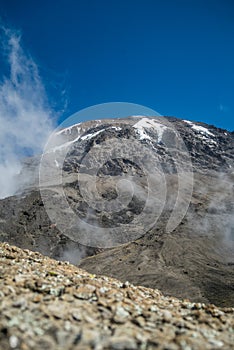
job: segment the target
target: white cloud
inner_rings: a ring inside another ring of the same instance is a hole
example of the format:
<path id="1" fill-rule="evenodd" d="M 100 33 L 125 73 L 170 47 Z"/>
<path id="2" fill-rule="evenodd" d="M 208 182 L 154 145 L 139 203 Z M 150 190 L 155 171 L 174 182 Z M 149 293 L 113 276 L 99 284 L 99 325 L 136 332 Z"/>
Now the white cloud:
<path id="1" fill-rule="evenodd" d="M 20 159 L 23 155 L 40 153 L 52 129 L 52 117 L 53 113 L 49 107 L 45 90 L 38 72 L 38 67 L 30 56 L 23 51 L 21 44 L 21 38 L 18 32 L 3 28 L 1 28 L 2 35 L 1 39 L 3 46 L 2 53 L 6 59 L 9 70 L 8 76 L 2 77 L 0 84 L 0 199 L 15 193 L 16 187 L 15 176 L 19 173 L 21 168 Z"/>

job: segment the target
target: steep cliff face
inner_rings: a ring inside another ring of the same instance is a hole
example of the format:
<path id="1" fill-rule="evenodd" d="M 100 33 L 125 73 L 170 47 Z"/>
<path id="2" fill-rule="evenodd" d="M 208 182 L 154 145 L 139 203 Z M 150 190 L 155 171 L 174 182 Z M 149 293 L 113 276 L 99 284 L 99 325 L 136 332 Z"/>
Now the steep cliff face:
<path id="1" fill-rule="evenodd" d="M 41 161 L 40 157 L 25 160 L 23 169 L 19 179 L 21 188 L 16 195 L 0 201 L 0 239 L 27 249 L 36 250 L 53 258 L 67 260 L 95 273 L 103 273 L 138 284 L 161 289 L 164 293 L 184 298 L 188 297 L 196 301 L 209 301 L 221 305 L 234 305 L 234 276 L 233 265 L 234 227 L 233 223 L 234 203 L 233 199 L 234 163 L 234 134 L 218 128 L 200 123 L 179 120 L 175 118 L 159 118 L 138 116 L 124 119 L 105 119 L 78 124 L 56 132 L 50 141 Z M 40 167 L 40 186 L 38 186 Z"/>

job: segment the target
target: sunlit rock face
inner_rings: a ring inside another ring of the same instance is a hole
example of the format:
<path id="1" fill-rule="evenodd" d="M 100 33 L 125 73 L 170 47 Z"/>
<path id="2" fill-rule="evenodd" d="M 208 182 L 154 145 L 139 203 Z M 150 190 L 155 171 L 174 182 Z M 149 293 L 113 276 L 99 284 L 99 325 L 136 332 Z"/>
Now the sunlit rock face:
<path id="1" fill-rule="evenodd" d="M 68 260 L 75 264 L 79 264 L 91 272 L 106 274 L 144 286 L 158 288 L 167 294 L 199 301 L 207 301 L 221 305 L 234 305 L 233 289 L 234 281 L 233 265 L 234 217 L 233 185 L 234 177 L 234 134 L 203 123 L 193 122 L 166 117 L 153 117 L 135 116 L 123 119 L 110 119 L 91 121 L 74 125 L 55 132 L 46 148 L 43 157 L 25 158 L 23 169 L 18 179 L 20 186 L 16 195 L 0 201 L 0 239 L 17 245 L 21 247 L 39 251 L 56 259 Z"/>

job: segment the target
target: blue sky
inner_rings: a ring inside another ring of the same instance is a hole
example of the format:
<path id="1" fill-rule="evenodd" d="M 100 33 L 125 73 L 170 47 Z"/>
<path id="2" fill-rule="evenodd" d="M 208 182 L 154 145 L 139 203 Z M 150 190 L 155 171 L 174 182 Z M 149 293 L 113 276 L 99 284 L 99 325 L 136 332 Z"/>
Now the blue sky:
<path id="1" fill-rule="evenodd" d="M 13 28 L 21 30 L 24 47 L 29 51 L 39 66 L 51 103 L 60 105 L 58 100 L 67 99 L 68 103 L 60 121 L 79 110 L 98 103 L 121 101 L 144 105 L 157 111 L 162 115 L 175 116 L 180 118 L 201 121 L 234 131 L 234 0 L 164 0 L 55 0 L 40 0 L 0 0 L 0 14 L 2 21 Z M 5 66 L 0 60 L 3 74 Z"/>

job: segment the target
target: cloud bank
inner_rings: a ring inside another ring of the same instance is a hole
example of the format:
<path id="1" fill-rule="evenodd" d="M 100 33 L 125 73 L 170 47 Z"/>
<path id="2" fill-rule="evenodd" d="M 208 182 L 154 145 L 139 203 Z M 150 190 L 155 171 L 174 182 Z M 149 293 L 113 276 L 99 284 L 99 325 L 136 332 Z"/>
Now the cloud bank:
<path id="1" fill-rule="evenodd" d="M 0 28 L 1 51 L 2 57 L 7 65 L 8 69 L 8 76 L 2 76 L 0 82 L 0 199 L 14 194 L 17 189 L 16 175 L 20 173 L 21 167 L 20 161 L 23 157 L 40 153 L 53 127 L 52 122 L 54 114 L 50 108 L 47 99 L 45 89 L 39 74 L 37 65 L 30 56 L 22 49 L 20 33 L 6 28 Z"/>

